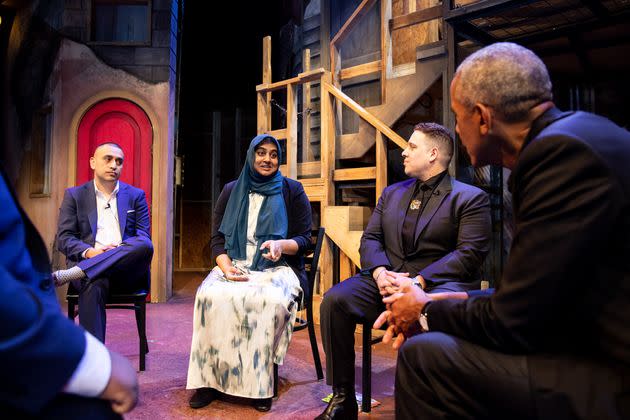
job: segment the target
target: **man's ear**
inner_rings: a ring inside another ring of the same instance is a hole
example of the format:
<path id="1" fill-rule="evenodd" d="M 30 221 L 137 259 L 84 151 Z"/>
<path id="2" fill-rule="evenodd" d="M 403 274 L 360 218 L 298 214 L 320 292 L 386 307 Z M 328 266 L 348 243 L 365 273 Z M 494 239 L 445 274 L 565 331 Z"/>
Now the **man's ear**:
<path id="1" fill-rule="evenodd" d="M 95 170 L 95 158 L 93 157 L 91 157 L 89 161 L 91 169 L 94 170 Z"/>
<path id="2" fill-rule="evenodd" d="M 487 106 L 480 103 L 475 104 L 474 112 L 477 114 L 476 117 L 479 118 L 479 130 L 481 136 L 486 136 L 492 129 L 493 123 L 493 119 L 492 110 Z"/>
<path id="3" fill-rule="evenodd" d="M 435 161 L 438 157 L 439 156 L 439 152 L 438 148 L 434 146 L 434 147 L 431 148 L 429 157 L 429 161 L 431 162 Z"/>

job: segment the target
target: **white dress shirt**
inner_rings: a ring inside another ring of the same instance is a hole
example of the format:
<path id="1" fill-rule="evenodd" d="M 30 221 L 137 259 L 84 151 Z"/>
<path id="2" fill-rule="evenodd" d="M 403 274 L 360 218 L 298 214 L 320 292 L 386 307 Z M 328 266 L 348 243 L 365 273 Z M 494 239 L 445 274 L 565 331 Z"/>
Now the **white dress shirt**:
<path id="1" fill-rule="evenodd" d="M 118 245 L 122 242 L 122 238 L 119 223 L 117 205 L 117 196 L 119 189 L 119 182 L 117 182 L 115 187 L 109 198 L 106 198 L 105 194 L 98 189 L 94 183 L 97 209 L 97 229 L 94 248 L 101 249 L 108 245 Z"/>

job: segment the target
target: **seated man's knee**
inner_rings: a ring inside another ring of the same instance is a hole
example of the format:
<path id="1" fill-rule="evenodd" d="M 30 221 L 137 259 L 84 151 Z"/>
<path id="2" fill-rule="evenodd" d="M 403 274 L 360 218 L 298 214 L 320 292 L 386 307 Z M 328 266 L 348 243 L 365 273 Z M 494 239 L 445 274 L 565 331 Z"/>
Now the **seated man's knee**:
<path id="1" fill-rule="evenodd" d="M 446 359 L 446 355 L 451 354 L 455 349 L 456 345 L 452 337 L 446 334 L 438 332 L 430 332 L 413 336 L 404 343 L 399 352 L 399 356 L 409 364 L 414 365 L 420 368 L 436 368 Z"/>
<path id="2" fill-rule="evenodd" d="M 344 305 L 347 300 L 343 292 L 342 288 L 339 284 L 334 286 L 325 293 L 322 300 L 320 310 L 322 313 L 331 311 L 340 307 Z"/>

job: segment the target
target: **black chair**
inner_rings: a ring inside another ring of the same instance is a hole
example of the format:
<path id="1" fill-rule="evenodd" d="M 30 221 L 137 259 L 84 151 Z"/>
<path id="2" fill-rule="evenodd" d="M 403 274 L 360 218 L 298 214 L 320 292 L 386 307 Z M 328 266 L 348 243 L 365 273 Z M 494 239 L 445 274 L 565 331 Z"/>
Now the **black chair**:
<path id="1" fill-rule="evenodd" d="M 319 354 L 313 318 L 313 314 L 312 303 L 313 299 L 314 283 L 317 272 L 320 254 L 325 232 L 325 228 L 321 227 L 312 231 L 311 239 L 312 243 L 304 258 L 309 288 L 309 295 L 297 298 L 298 310 L 306 310 L 306 320 L 298 317 L 296 319 L 293 332 L 298 331 L 308 328 L 311 347 L 317 376 L 318 380 L 323 379 L 323 372 Z M 278 396 L 278 365 L 274 363 L 274 397 Z"/>
<path id="2" fill-rule="evenodd" d="M 135 292 L 125 293 L 110 293 L 107 300 L 106 309 L 123 309 L 134 310 L 138 332 L 139 340 L 139 371 L 145 371 L 145 355 L 149 352 L 146 334 L 146 302 L 148 294 L 148 287 L 149 281 L 147 281 L 147 287 Z M 68 311 L 68 318 L 74 321 L 77 314 L 78 298 L 78 292 L 70 282 L 66 298 Z M 146 276 L 150 280 L 150 273 Z"/>

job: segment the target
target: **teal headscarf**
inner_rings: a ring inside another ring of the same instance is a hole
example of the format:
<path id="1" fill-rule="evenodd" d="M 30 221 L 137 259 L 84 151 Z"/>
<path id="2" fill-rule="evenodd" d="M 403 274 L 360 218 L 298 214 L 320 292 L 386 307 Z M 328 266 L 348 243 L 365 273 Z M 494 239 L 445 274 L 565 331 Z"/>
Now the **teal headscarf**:
<path id="1" fill-rule="evenodd" d="M 280 170 L 269 176 L 263 176 L 254 169 L 255 152 L 257 147 L 265 140 L 271 140 L 276 146 L 278 150 L 278 160 L 281 161 L 281 150 L 279 142 L 272 136 L 265 134 L 257 136 L 252 140 L 248 149 L 245 164 L 229 198 L 219 230 L 225 237 L 225 248 L 230 258 L 242 260 L 246 259 L 247 228 L 248 222 L 249 196 L 250 191 L 258 193 L 265 196 L 258 217 L 256 229 L 257 249 L 250 268 L 254 270 L 260 270 L 271 263 L 267 260 L 261 258 L 260 245 L 267 240 L 276 240 L 286 238 L 288 231 L 288 217 L 282 191 L 283 187 L 283 177 Z"/>

